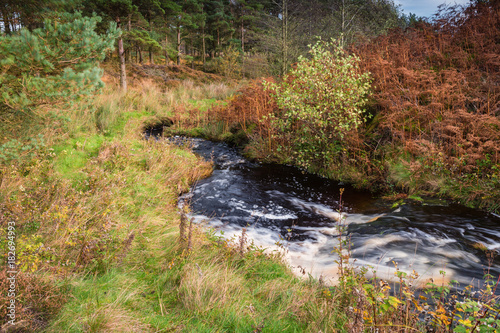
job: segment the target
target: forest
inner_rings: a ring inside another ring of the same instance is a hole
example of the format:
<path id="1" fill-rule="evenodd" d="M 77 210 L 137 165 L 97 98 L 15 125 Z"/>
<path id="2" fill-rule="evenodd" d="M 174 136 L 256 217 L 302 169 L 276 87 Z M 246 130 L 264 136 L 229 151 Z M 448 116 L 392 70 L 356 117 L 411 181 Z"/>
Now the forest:
<path id="1" fill-rule="evenodd" d="M 296 61 L 299 55 L 307 53 L 308 47 L 318 37 L 328 40 L 337 37 L 346 45 L 384 33 L 394 27 L 404 27 L 418 20 L 414 15 L 404 16 L 399 13 L 398 8 L 392 1 L 319 1 L 179 1 L 155 0 L 139 1 L 126 0 L 122 1 L 22 1 L 6 1 L 2 9 L 3 31 L 9 33 L 25 27 L 30 30 L 43 25 L 44 20 L 54 13 L 80 11 L 84 16 L 99 15 L 102 19 L 97 30 L 103 33 L 112 21 L 123 31 L 116 45 L 123 44 L 123 62 L 168 64 L 172 61 L 178 65 L 182 61 L 192 65 L 196 62 L 201 63 L 204 71 L 214 71 L 217 64 L 214 60 L 229 49 L 237 50 L 244 58 L 238 60 L 243 63 L 241 75 L 251 77 L 284 74 L 292 63 Z"/>
<path id="2" fill-rule="evenodd" d="M 179 197 L 213 172 L 213 163 L 168 140 L 145 140 L 145 133 L 194 137 L 227 143 L 253 162 L 288 166 L 363 190 L 383 200 L 388 210 L 409 204 L 426 205 L 428 198 L 460 204 L 497 218 L 500 209 L 500 3 L 495 0 L 474 0 L 465 5 L 441 6 L 431 19 L 405 13 L 391 0 L 5 0 L 0 3 L 0 242 L 2 251 L 0 277 L 0 331 L 9 332 L 497 332 L 500 326 L 496 248 L 486 239 L 468 244 L 490 263 L 480 284 L 462 287 L 442 270 L 437 278 L 423 281 L 423 273 L 405 269 L 394 262 L 393 282 L 384 280 L 371 268 L 354 264 L 348 227 L 338 220 L 336 242 L 331 253 L 338 273 L 333 283 L 304 272 L 299 277 L 288 264 L 286 240 L 276 241 L 277 249 L 263 249 L 250 240 L 244 227 L 236 237 L 227 238 L 193 222 L 189 206 L 178 206 Z M 342 188 L 336 212 L 343 217 Z"/>

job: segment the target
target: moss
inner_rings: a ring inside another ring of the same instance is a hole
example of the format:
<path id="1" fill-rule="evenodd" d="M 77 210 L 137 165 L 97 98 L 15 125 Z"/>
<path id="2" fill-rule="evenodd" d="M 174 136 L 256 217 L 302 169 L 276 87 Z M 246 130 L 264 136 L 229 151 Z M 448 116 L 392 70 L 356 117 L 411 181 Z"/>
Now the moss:
<path id="1" fill-rule="evenodd" d="M 424 201 L 424 199 L 419 196 L 415 194 L 412 194 L 408 196 L 408 199 L 421 203 L 425 202 Z"/>

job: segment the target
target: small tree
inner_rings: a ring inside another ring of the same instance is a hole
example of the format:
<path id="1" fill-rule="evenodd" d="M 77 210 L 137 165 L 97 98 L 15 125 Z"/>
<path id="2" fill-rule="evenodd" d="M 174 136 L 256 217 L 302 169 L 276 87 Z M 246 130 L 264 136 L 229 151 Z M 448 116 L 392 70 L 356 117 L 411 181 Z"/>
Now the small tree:
<path id="1" fill-rule="evenodd" d="M 338 43 L 320 41 L 310 48 L 311 59 L 300 57 L 297 65 L 278 83 L 266 83 L 266 88 L 273 93 L 280 111 L 272 116 L 271 123 L 274 128 L 278 141 L 284 143 L 281 148 L 289 148 L 296 161 L 300 165 L 308 167 L 313 159 L 320 159 L 324 162 L 328 162 L 335 152 L 342 146 L 341 141 L 349 131 L 357 129 L 364 121 L 363 109 L 370 86 L 369 73 L 361 73 L 358 64 L 360 59 L 356 56 L 347 54 Z"/>
<path id="2" fill-rule="evenodd" d="M 7 36 L 0 36 L 0 102 L 1 110 L 20 111 L 32 111 L 37 107 L 43 105 L 51 105 L 70 101 L 81 96 L 88 95 L 103 85 L 101 80 L 102 70 L 98 68 L 98 62 L 103 59 L 107 51 L 112 50 L 115 38 L 120 34 L 113 23 L 105 36 L 100 35 L 95 32 L 96 23 L 101 19 L 97 17 L 84 17 L 79 13 L 75 14 L 62 14 L 58 20 L 45 20 L 44 27 L 30 31 L 24 28 L 18 34 Z"/>
<path id="3" fill-rule="evenodd" d="M 220 57 L 218 65 L 218 72 L 223 75 L 227 78 L 240 78 L 242 71 L 242 65 L 241 61 L 242 55 L 240 51 L 235 46 L 231 45 L 224 50 L 222 57 Z"/>

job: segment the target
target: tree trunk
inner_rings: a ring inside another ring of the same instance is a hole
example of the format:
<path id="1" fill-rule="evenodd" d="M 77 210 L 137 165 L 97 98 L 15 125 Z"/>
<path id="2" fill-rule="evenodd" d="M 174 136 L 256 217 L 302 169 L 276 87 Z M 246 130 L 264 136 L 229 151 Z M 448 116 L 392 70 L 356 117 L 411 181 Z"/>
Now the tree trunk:
<path id="1" fill-rule="evenodd" d="M 282 0 L 282 71 L 282 75 L 285 75 L 287 67 L 287 39 L 288 25 L 287 27 L 288 21 L 288 10 L 287 6 L 288 2 L 287 0 Z"/>
<path id="2" fill-rule="evenodd" d="M 123 43 L 123 39 L 120 37 L 118 40 L 118 47 L 120 62 L 120 85 L 123 92 L 126 92 L 127 90 L 126 73 L 125 60 Z"/>
<path id="3" fill-rule="evenodd" d="M 142 51 L 141 47 L 138 47 L 139 63 L 142 64 L 143 62 Z"/>
<path id="4" fill-rule="evenodd" d="M 177 65 L 180 65 L 181 46 L 181 30 L 180 23 L 178 23 L 177 28 Z"/>
<path id="5" fill-rule="evenodd" d="M 125 57 L 123 43 L 123 39 L 121 35 L 120 36 L 118 40 L 118 53 L 120 61 L 120 85 L 123 92 L 127 91 L 126 71 L 125 62 Z M 116 20 L 118 28 L 120 28 L 120 19 L 119 16 Z"/>
<path id="6" fill-rule="evenodd" d="M 2 14 L 4 25 L 4 30 L 5 34 L 10 34 L 11 32 L 10 25 L 10 21 L 8 16 L 6 12 L 6 10 L 2 10 Z"/>
<path id="7" fill-rule="evenodd" d="M 242 52 L 242 74 L 243 80 L 245 77 L 245 70 L 244 72 L 245 66 L 245 61 L 244 63 L 245 57 L 244 40 L 244 28 L 243 19 L 241 22 L 241 32 L 242 40 L 241 38 Z"/>
<path id="8" fill-rule="evenodd" d="M 244 26 L 243 21 L 242 19 L 241 26 L 241 44 L 243 54 L 245 52 L 244 45 Z"/>
<path id="9" fill-rule="evenodd" d="M 206 52 L 205 37 L 204 26 L 202 26 L 202 55 L 203 71 L 207 70 L 206 69 Z"/>
<path id="10" fill-rule="evenodd" d="M 165 37 L 165 65 L 169 66 L 169 62 L 168 47 L 168 26 L 167 24 L 167 28 L 166 32 L 167 30 Z"/>
<path id="11" fill-rule="evenodd" d="M 148 51 L 149 51 L 149 58 L 150 64 L 154 64 L 154 57 L 151 47 L 150 47 Z"/>
<path id="12" fill-rule="evenodd" d="M 149 60 L 150 64 L 154 64 L 154 54 L 152 48 L 153 47 L 149 47 L 148 49 L 149 55 Z M 153 25 L 151 23 L 151 19 L 149 16 L 148 23 L 150 27 L 150 36 L 151 36 L 153 29 Z"/>
<path id="13" fill-rule="evenodd" d="M 345 23 L 345 0 L 342 0 L 342 14 L 341 31 L 341 47 L 344 48 L 344 41 Z"/>
<path id="14" fill-rule="evenodd" d="M 196 54 L 196 52 L 193 46 L 191 44 L 186 50 L 186 54 L 189 54 L 191 57 L 191 68 L 194 69 L 194 61 Z"/>
<path id="15" fill-rule="evenodd" d="M 219 58 L 220 54 L 220 30 L 221 29 L 217 28 L 217 55 Z"/>

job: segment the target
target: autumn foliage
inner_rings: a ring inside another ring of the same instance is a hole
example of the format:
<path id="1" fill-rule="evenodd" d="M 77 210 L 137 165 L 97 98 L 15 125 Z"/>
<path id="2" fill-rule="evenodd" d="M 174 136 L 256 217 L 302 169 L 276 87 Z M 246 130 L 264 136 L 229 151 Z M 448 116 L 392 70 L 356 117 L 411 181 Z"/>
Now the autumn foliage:
<path id="1" fill-rule="evenodd" d="M 264 150 L 272 151 L 277 143 L 270 140 L 274 135 L 274 131 L 269 117 L 277 108 L 276 102 L 273 97 L 271 91 L 265 91 L 262 78 L 252 81 L 244 87 L 225 104 L 218 104 L 208 110 L 208 119 L 223 123 L 228 130 L 240 129 L 253 139 L 258 141 L 267 138 L 267 145 L 260 148 Z M 273 81 L 272 77 L 265 80 L 268 81 Z"/>
<path id="2" fill-rule="evenodd" d="M 414 181 L 423 187 L 435 190 L 444 185 L 438 183 L 441 176 L 453 177 L 460 183 L 458 191 L 463 191 L 462 185 L 476 181 L 477 189 L 466 189 L 467 201 L 492 198 L 493 193 L 499 190 L 500 136 L 500 41 L 500 9 L 498 4 L 478 4 L 464 9 L 457 6 L 443 10 L 434 24 L 422 24 L 406 31 L 396 31 L 386 36 L 382 36 L 368 44 L 355 47 L 353 51 L 361 55 L 364 69 L 372 73 L 375 105 L 379 114 L 376 133 L 371 137 L 372 145 L 379 146 L 388 143 L 399 147 L 399 153 L 405 155 L 403 163 Z"/>
<path id="3" fill-rule="evenodd" d="M 479 163 L 487 159 L 491 161 L 490 168 L 498 163 L 500 156 L 500 88 L 498 84 L 500 77 L 499 9 L 485 6 L 473 6 L 462 12 L 457 7 L 445 12 L 435 24 L 424 24 L 404 32 L 396 32 L 354 49 L 363 57 L 365 70 L 371 72 L 374 79 L 375 98 L 381 109 L 380 133 L 389 134 L 390 139 L 403 143 L 407 151 L 415 155 L 442 153 L 446 155 L 444 162 L 450 166 L 469 173 L 479 167 Z"/>
<path id="4" fill-rule="evenodd" d="M 263 124 L 262 119 L 276 110 L 276 105 L 270 92 L 265 92 L 262 84 L 262 80 L 255 80 L 240 90 L 239 93 L 232 97 L 229 101 L 229 105 L 218 105 L 208 111 L 215 120 L 222 121 L 228 124 L 240 123 L 243 127 L 245 123 L 256 123 Z M 264 125 L 258 127 L 262 131 L 266 129 Z M 273 79 L 266 79 L 269 81 Z"/>

